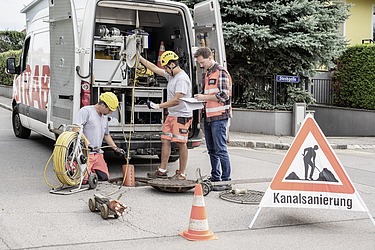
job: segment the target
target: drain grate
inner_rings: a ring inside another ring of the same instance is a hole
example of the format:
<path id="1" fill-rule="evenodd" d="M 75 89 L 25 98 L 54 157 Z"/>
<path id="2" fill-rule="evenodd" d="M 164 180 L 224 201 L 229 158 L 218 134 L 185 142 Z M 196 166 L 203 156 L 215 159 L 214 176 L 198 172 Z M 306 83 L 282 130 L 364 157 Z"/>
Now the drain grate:
<path id="1" fill-rule="evenodd" d="M 219 195 L 220 198 L 227 201 L 243 204 L 250 204 L 254 205 L 259 204 L 264 194 L 264 192 L 252 190 L 245 190 L 245 193 L 242 189 L 241 191 L 243 191 L 241 193 L 237 193 L 235 189 L 234 190 L 230 190 L 222 192 Z"/>

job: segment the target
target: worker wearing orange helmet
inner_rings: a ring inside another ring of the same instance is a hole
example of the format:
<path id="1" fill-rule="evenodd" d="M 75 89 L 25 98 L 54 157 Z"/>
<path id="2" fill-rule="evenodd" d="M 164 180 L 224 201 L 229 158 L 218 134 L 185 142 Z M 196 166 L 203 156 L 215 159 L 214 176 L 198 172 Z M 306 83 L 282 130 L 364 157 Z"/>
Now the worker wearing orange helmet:
<path id="1" fill-rule="evenodd" d="M 90 150 L 89 163 L 89 169 L 92 173 L 96 173 L 99 181 L 106 181 L 109 177 L 108 167 L 104 159 L 104 151 L 101 149 L 103 140 L 104 139 L 108 145 L 110 147 L 117 153 L 125 156 L 125 151 L 121 148 L 117 147 L 110 134 L 109 135 L 108 120 L 107 115 L 115 111 L 116 111 L 119 102 L 117 96 L 111 92 L 106 92 L 102 94 L 101 93 L 98 104 L 82 107 L 74 121 L 74 125 L 82 126 L 84 134 L 88 142 L 88 146 Z"/>
<path id="2" fill-rule="evenodd" d="M 171 179 L 186 180 L 186 168 L 188 156 L 187 142 L 188 138 L 189 128 L 192 122 L 192 111 L 188 109 L 180 98 L 185 97 L 192 97 L 192 85 L 189 77 L 184 70 L 180 68 L 177 54 L 172 51 L 165 51 L 160 57 L 160 61 L 163 68 L 159 68 L 154 64 L 140 56 L 140 62 L 147 68 L 159 75 L 164 77 L 168 80 L 167 93 L 167 101 L 159 104 L 154 103 L 150 101 L 148 103 L 149 109 L 168 109 L 168 115 L 163 125 L 161 138 L 162 142 L 161 162 L 160 166 L 155 173 L 149 173 L 149 177 L 168 177 L 167 172 L 167 166 L 171 151 L 171 142 L 175 142 L 178 146 L 179 150 L 179 168 Z"/>

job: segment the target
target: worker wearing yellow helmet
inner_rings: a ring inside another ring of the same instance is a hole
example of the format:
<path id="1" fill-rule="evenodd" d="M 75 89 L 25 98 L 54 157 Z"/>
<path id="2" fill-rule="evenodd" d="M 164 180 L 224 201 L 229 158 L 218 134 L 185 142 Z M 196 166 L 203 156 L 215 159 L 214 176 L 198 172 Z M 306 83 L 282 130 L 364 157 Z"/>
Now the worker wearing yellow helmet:
<path id="1" fill-rule="evenodd" d="M 100 95 L 100 101 L 102 101 L 109 109 L 112 112 L 116 110 L 118 106 L 118 99 L 116 95 L 114 93 L 110 92 L 106 92 Z"/>
<path id="2" fill-rule="evenodd" d="M 140 62 L 146 67 L 155 73 L 166 78 L 168 80 L 167 93 L 167 101 L 159 104 L 148 101 L 147 103 L 150 109 L 168 109 L 168 115 L 163 124 L 161 138 L 162 142 L 161 159 L 160 167 L 153 173 L 148 174 L 149 177 L 159 177 L 163 178 L 168 177 L 167 172 L 167 166 L 171 150 L 171 142 L 175 142 L 178 146 L 179 150 L 179 168 L 174 176 L 172 176 L 173 179 L 182 180 L 186 180 L 186 169 L 188 154 L 187 144 L 189 128 L 192 122 L 192 111 L 188 109 L 184 103 L 180 98 L 185 97 L 192 97 L 192 85 L 189 77 L 184 70 L 179 67 L 179 57 L 174 51 L 165 51 L 160 57 L 161 68 L 160 68 L 140 55 Z"/>
<path id="3" fill-rule="evenodd" d="M 111 92 L 105 92 L 100 95 L 98 103 L 94 105 L 86 106 L 81 108 L 74 120 L 74 125 L 82 126 L 83 130 L 83 133 L 88 141 L 88 146 L 90 151 L 89 164 L 89 169 L 92 173 L 96 173 L 99 181 L 104 181 L 108 180 L 109 176 L 108 166 L 104 159 L 104 151 L 101 149 L 103 140 L 104 139 L 108 145 L 110 147 L 117 153 L 125 156 L 125 151 L 121 148 L 117 147 L 110 134 L 109 135 L 108 120 L 107 115 L 115 111 L 118 107 L 119 102 L 117 96 Z M 79 131 L 79 129 L 75 129 L 75 131 Z"/>

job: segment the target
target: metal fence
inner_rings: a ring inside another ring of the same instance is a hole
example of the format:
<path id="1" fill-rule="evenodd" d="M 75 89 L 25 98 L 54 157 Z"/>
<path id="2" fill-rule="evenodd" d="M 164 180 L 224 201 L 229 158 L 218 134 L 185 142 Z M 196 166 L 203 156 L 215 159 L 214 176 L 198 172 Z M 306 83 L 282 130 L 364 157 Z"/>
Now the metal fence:
<path id="1" fill-rule="evenodd" d="M 266 102 L 274 105 L 279 104 L 285 104 L 287 100 L 287 87 L 292 85 L 303 89 L 308 89 L 308 78 L 300 78 L 300 83 L 292 83 L 276 82 L 276 75 L 259 75 L 257 76 L 252 76 L 252 80 L 248 80 L 246 84 L 234 84 L 233 89 L 233 97 L 234 105 L 240 106 L 244 105 L 250 101 L 254 102 L 257 97 L 258 100 L 262 99 Z"/>
<path id="2" fill-rule="evenodd" d="M 250 100 L 254 100 L 255 97 L 264 99 L 266 102 L 274 104 L 285 104 L 287 95 L 286 94 L 286 88 L 287 84 L 285 83 L 276 82 L 275 76 L 256 76 L 253 80 L 246 85 L 240 84 L 234 84 L 233 89 L 233 97 L 234 105 L 237 106 L 245 105 Z M 315 79 L 301 78 L 299 83 L 294 84 L 295 87 L 299 87 L 305 89 L 311 93 L 316 100 L 317 104 L 333 105 L 333 100 L 332 79 Z"/>
<path id="3" fill-rule="evenodd" d="M 313 95 L 316 100 L 316 103 L 319 104 L 332 105 L 333 103 L 333 95 L 332 80 L 330 79 L 312 79 L 312 83 L 310 89 L 310 91 Z"/>

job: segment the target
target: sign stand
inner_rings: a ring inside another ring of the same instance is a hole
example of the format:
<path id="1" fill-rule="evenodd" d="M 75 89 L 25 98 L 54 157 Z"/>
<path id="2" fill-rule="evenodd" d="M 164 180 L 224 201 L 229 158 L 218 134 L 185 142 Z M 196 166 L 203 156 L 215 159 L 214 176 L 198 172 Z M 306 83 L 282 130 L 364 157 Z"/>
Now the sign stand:
<path id="1" fill-rule="evenodd" d="M 249 227 L 251 230 L 257 218 L 260 213 L 261 209 L 261 207 L 259 207 L 254 216 L 249 226 Z M 372 222 L 375 228 L 375 221 L 370 212 L 367 212 L 367 214 Z"/>
<path id="2" fill-rule="evenodd" d="M 262 207 L 282 207 L 332 209 L 351 211 L 359 211 L 366 212 L 375 227 L 375 221 L 370 212 L 352 183 L 343 167 L 312 115 L 307 115 L 283 160 L 262 199 L 249 227 L 251 229 L 260 213 Z"/>
<path id="3" fill-rule="evenodd" d="M 252 228 L 255 222 L 255 221 L 257 218 L 261 210 L 261 207 L 259 207 L 257 211 L 256 212 L 256 213 L 249 226 L 250 230 Z"/>
<path id="4" fill-rule="evenodd" d="M 367 212 L 368 215 L 370 219 L 374 225 L 375 227 L 375 221 L 370 212 Z"/>

